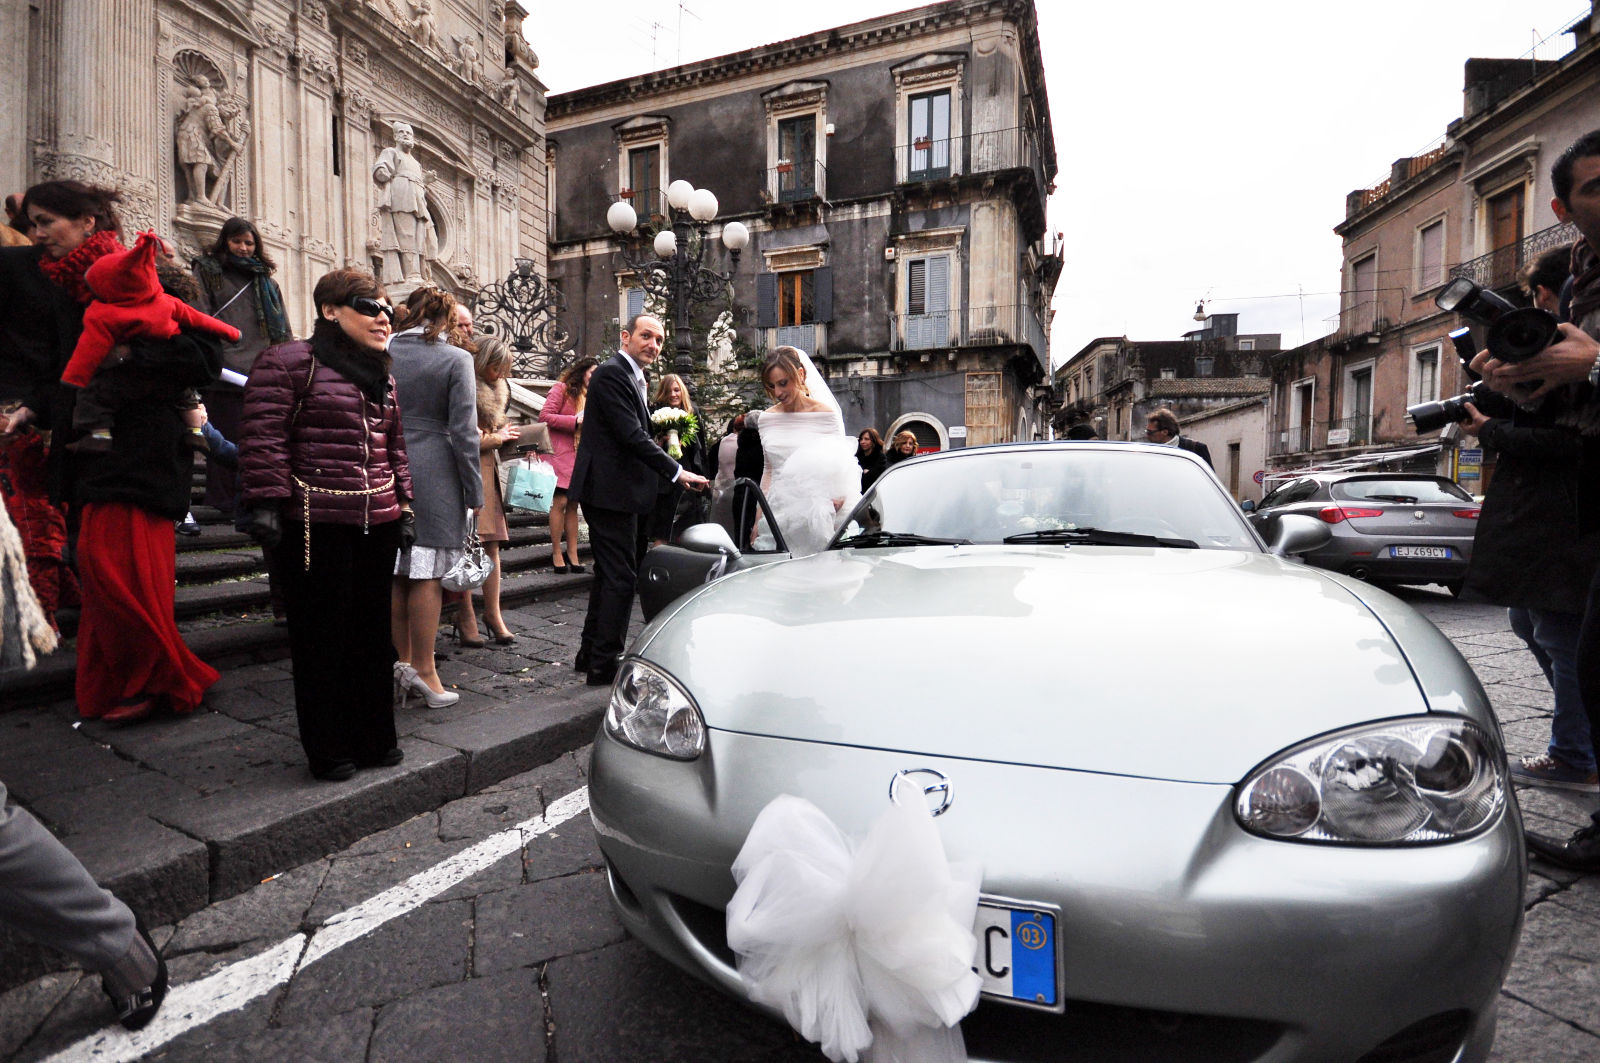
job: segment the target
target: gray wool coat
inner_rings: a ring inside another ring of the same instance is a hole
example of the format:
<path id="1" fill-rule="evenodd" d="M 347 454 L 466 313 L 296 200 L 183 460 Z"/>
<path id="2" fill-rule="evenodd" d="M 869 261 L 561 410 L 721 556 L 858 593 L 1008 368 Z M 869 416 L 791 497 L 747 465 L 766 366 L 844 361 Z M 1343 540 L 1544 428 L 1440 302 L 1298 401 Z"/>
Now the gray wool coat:
<path id="1" fill-rule="evenodd" d="M 394 335 L 389 349 L 414 492 L 413 504 L 417 527 L 416 546 L 460 549 L 467 533 L 466 509 L 483 504 L 473 360 L 467 352 L 440 339 L 428 343 L 420 333 Z"/>

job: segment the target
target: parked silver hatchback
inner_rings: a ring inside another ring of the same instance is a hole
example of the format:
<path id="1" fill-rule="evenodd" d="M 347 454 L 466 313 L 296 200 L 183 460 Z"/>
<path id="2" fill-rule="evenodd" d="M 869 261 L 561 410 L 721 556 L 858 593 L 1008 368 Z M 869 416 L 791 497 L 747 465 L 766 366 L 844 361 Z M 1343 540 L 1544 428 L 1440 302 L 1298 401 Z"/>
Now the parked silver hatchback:
<path id="1" fill-rule="evenodd" d="M 1303 555 L 1306 563 L 1377 583 L 1439 583 L 1458 594 L 1471 557 L 1479 507 L 1470 494 L 1446 477 L 1407 473 L 1342 472 L 1309 474 L 1289 481 L 1272 490 L 1248 516 L 1265 540 L 1272 541 L 1280 516 L 1292 513 L 1314 516 L 1329 525 L 1333 536 L 1326 545 Z"/>

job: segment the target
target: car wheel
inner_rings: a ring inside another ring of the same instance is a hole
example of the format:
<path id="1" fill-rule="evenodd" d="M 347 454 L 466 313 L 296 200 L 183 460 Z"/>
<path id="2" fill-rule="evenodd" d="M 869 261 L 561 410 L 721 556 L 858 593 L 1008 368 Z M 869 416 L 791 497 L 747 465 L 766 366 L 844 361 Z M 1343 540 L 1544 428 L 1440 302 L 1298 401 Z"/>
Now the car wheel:
<path id="1" fill-rule="evenodd" d="M 1444 585 L 1452 597 L 1459 598 L 1463 592 L 1464 586 L 1464 581 L 1460 580 L 1448 581 Z"/>

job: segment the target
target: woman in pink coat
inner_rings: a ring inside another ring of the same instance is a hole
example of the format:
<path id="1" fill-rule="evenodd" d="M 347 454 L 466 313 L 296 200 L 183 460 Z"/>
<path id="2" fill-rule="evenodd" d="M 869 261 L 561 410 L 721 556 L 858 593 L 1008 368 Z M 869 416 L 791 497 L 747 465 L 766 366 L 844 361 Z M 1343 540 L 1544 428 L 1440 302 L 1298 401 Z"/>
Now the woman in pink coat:
<path id="1" fill-rule="evenodd" d="M 549 426 L 553 453 L 546 459 L 556 472 L 557 480 L 549 515 L 553 571 L 558 574 L 586 571 L 577 556 L 579 508 L 575 503 L 569 503 L 568 493 L 583 419 L 586 391 L 590 377 L 599 362 L 595 357 L 583 357 L 566 370 L 546 395 L 539 419 Z"/>

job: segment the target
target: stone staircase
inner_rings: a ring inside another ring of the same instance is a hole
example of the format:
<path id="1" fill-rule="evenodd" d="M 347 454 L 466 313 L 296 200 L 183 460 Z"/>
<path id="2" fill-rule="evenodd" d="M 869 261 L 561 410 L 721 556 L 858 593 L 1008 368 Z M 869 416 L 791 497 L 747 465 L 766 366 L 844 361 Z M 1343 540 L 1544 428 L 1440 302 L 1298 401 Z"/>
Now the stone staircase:
<path id="1" fill-rule="evenodd" d="M 273 623 L 261 549 L 216 510 L 203 505 L 204 465 L 196 462 L 193 514 L 203 529 L 200 537 L 177 536 L 175 615 L 186 642 L 203 659 L 218 668 L 288 656 L 287 631 Z M 547 516 L 512 512 L 508 514 L 510 541 L 501 545 L 502 601 L 509 608 L 532 600 L 586 592 L 593 574 L 559 576 L 551 571 Z M 72 639 L 78 617 L 66 610 L 59 618 L 65 638 L 63 646 L 31 671 L 0 671 L 0 711 L 72 697 L 75 662 Z M 588 546 L 582 546 L 579 557 L 589 564 Z"/>

